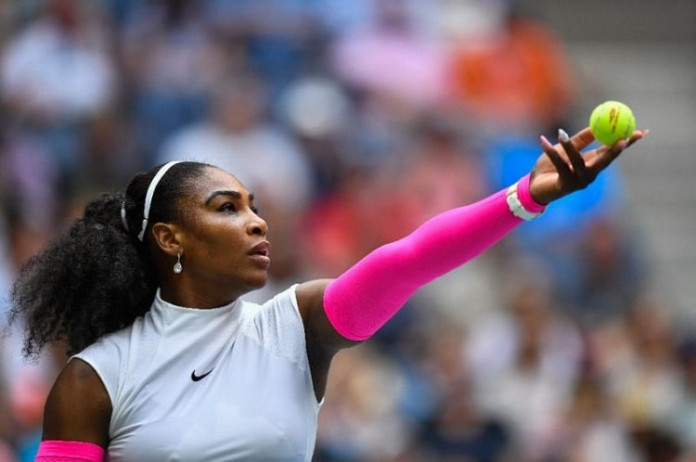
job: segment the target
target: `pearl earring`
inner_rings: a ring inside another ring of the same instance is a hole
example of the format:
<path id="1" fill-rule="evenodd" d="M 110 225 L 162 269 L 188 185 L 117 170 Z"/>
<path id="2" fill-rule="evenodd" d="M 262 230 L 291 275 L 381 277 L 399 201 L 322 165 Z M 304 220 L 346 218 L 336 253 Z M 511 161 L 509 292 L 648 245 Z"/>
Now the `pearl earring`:
<path id="1" fill-rule="evenodd" d="M 177 256 L 177 260 L 173 267 L 173 271 L 175 274 L 179 274 L 183 271 L 183 267 L 181 263 L 181 253 L 178 253 Z"/>

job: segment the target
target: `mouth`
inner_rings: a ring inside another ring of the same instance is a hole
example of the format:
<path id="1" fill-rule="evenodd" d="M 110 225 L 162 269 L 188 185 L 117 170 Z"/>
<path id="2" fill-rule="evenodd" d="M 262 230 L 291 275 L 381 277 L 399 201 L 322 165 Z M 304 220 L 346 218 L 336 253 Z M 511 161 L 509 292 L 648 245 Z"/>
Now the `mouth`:
<path id="1" fill-rule="evenodd" d="M 270 243 L 267 241 L 263 241 L 255 246 L 249 251 L 249 255 L 256 255 L 268 257 L 270 254 Z"/>
<path id="2" fill-rule="evenodd" d="M 267 269 L 270 264 L 270 243 L 267 241 L 263 241 L 252 248 L 248 253 L 248 254 L 258 265 L 264 269 Z"/>

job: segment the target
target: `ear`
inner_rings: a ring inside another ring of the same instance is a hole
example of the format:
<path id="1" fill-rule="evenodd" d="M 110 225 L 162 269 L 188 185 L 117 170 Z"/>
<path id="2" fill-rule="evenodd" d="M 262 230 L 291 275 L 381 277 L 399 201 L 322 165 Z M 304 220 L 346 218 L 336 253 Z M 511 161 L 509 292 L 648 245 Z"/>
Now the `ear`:
<path id="1" fill-rule="evenodd" d="M 181 235 L 181 232 L 178 226 L 174 224 L 163 223 L 155 223 L 152 227 L 152 233 L 155 243 L 162 251 L 171 256 L 175 256 L 182 252 L 183 247 L 180 239 Z"/>

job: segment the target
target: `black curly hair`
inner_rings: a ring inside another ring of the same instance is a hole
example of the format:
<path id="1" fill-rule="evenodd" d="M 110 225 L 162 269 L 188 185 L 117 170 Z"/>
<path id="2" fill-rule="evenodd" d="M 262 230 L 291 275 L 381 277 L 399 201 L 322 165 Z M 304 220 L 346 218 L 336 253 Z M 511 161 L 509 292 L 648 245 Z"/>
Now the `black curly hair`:
<path id="1" fill-rule="evenodd" d="M 66 233 L 54 239 L 39 253 L 29 259 L 21 268 L 12 288 L 10 323 L 21 317 L 27 321 L 23 352 L 27 357 L 36 357 L 48 343 L 65 343 L 69 354 L 77 353 L 104 335 L 130 325 L 150 308 L 158 285 L 158 278 L 148 244 L 149 237 L 142 243 L 137 237 L 142 225 L 144 205 L 147 189 L 161 165 L 135 175 L 125 192 L 105 193 L 87 205 L 83 217 L 76 219 Z M 148 225 L 159 222 L 178 223 L 185 219 L 185 212 L 180 206 L 180 200 L 193 192 L 197 182 L 205 179 L 205 169 L 211 165 L 195 162 L 182 162 L 172 166 L 158 183 L 152 200 Z M 127 230 L 121 219 L 122 205 L 126 212 Z"/>

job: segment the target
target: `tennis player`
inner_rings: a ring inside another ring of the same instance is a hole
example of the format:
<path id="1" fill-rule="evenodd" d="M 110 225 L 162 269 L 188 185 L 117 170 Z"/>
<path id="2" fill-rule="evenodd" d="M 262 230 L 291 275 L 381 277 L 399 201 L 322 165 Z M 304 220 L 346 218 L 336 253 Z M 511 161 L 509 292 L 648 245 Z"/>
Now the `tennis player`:
<path id="1" fill-rule="evenodd" d="M 625 148 L 644 137 L 647 131 L 636 131 L 630 140 L 580 153 L 594 140 L 588 128 L 571 137 L 561 131 L 556 145 L 541 137 L 542 154 L 531 172 L 515 184 L 476 203 L 442 213 L 421 225 L 412 234 L 375 250 L 334 280 L 313 280 L 292 286 L 262 305 L 241 301 L 240 296 L 265 284 L 271 255 L 267 224 L 256 212 L 253 195 L 234 176 L 213 166 L 191 162 L 170 162 L 134 177 L 125 193 L 103 195 L 88 205 L 82 218 L 23 267 L 13 287 L 13 313 L 27 318 L 26 354 L 33 355 L 50 342 L 64 342 L 72 355 L 53 386 L 45 407 L 42 441 L 37 461 L 254 461 L 311 461 L 319 413 L 332 357 L 340 350 L 371 338 L 421 286 L 474 258 L 522 223 L 539 215 L 550 202 L 589 185 Z"/>

